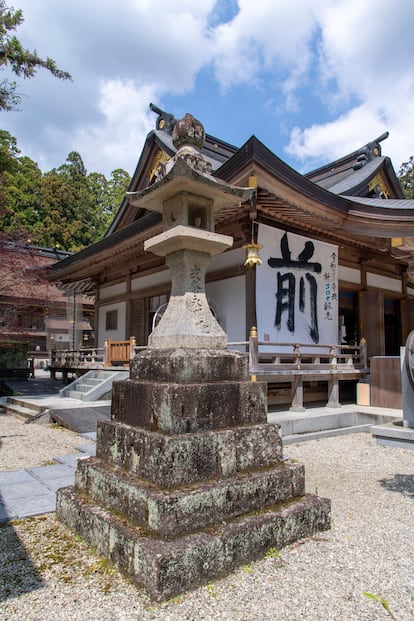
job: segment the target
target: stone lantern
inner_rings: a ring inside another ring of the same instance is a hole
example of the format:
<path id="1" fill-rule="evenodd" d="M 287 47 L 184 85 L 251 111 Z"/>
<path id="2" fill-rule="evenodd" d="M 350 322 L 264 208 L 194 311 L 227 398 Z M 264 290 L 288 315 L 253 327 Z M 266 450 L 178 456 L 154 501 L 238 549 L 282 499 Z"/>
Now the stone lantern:
<path id="1" fill-rule="evenodd" d="M 111 420 L 98 423 L 97 456 L 78 461 L 74 487 L 65 488 L 57 492 L 57 516 L 157 600 L 167 599 L 231 571 L 238 566 L 263 556 L 270 547 L 280 547 L 330 526 L 330 501 L 305 493 L 304 466 L 284 461 L 279 426 L 267 423 L 266 383 L 249 381 L 248 354 L 226 350 L 227 336 L 211 314 L 205 295 L 204 274 L 211 256 L 232 246 L 232 238 L 214 233 L 214 213 L 221 209 L 234 207 L 250 197 L 251 189 L 232 187 L 212 177 L 209 167 L 200 152 L 204 130 L 199 122 L 188 115 L 176 124 L 173 137 L 178 153 L 167 163 L 164 177 L 141 192 L 128 194 L 129 201 L 144 208 L 162 212 L 163 232 L 145 243 L 145 249 L 164 257 L 171 271 L 172 286 L 170 301 L 161 321 L 150 336 L 147 349 L 138 353 L 131 364 L 130 379 L 113 383 Z"/>
<path id="2" fill-rule="evenodd" d="M 184 347 L 189 348 L 224 348 L 227 344 L 227 336 L 211 313 L 205 293 L 205 272 L 212 256 L 232 247 L 233 239 L 226 235 L 214 233 L 214 214 L 222 209 L 235 208 L 242 202 L 249 199 L 255 189 L 230 186 L 211 176 L 209 164 L 200 153 L 204 139 L 204 129 L 200 122 L 188 114 L 182 120 L 177 122 L 173 131 L 173 143 L 177 150 L 176 155 L 167 163 L 165 177 L 141 192 L 127 193 L 128 201 L 134 205 L 162 213 L 162 233 L 145 242 L 144 249 L 164 258 L 170 269 L 172 283 L 170 300 L 161 320 L 149 338 L 148 345 L 152 348 Z"/>

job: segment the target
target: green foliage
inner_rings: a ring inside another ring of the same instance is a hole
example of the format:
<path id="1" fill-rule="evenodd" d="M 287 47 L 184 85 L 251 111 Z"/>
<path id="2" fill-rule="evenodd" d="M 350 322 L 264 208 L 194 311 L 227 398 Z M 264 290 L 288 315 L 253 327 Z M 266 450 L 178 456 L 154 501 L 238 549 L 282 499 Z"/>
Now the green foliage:
<path id="1" fill-rule="evenodd" d="M 391 618 L 395 621 L 397 621 L 396 617 L 394 616 L 389 607 L 389 603 L 386 599 L 374 594 L 365 591 L 361 594 L 367 598 L 377 602 L 381 604 L 381 605 L 387 612 Z"/>
<path id="2" fill-rule="evenodd" d="M 7 235 L 25 241 L 30 238 L 33 243 L 48 247 L 57 246 L 65 250 L 77 251 L 99 240 L 104 234 L 111 222 L 130 183 L 130 178 L 127 172 L 121 169 L 113 171 L 109 180 L 103 174 L 94 172 L 88 173 L 80 154 L 76 152 L 70 152 L 64 164 L 43 174 L 35 161 L 25 156 L 21 156 L 15 138 L 5 131 L 0 131 L 0 229 Z"/>
<path id="3" fill-rule="evenodd" d="M 27 157 L 21 157 L 15 159 L 14 165 L 10 172 L 4 172 L 3 177 L 4 182 L 3 189 L 3 196 L 1 213 L 2 219 L 2 231 L 12 231 L 26 240 L 28 237 L 28 231 L 32 228 L 39 218 L 39 198 L 41 182 L 41 172 L 38 166 L 34 161 Z"/>
<path id="4" fill-rule="evenodd" d="M 409 199 L 414 199 L 414 156 L 410 156 L 408 162 L 404 162 L 401 166 L 398 175 L 400 184 L 406 198 Z"/>
<path id="5" fill-rule="evenodd" d="M 0 130 L 0 172 L 12 172 L 15 166 L 17 158 L 20 152 L 17 146 L 17 142 L 15 137 L 14 137 L 8 132 L 4 130 Z"/>
<path id="6" fill-rule="evenodd" d="M 54 76 L 60 79 L 72 79 L 69 73 L 58 68 L 54 60 L 48 57 L 45 60 L 38 56 L 36 50 L 32 51 L 25 49 L 17 38 L 13 33 L 24 20 L 22 11 L 7 6 L 5 0 L 0 0 L 0 67 L 5 68 L 9 68 L 15 75 L 30 78 L 34 77 L 38 68 L 45 68 Z M 17 91 L 17 83 L 6 78 L 0 82 L 0 110 L 14 110 L 19 103 L 21 98 Z"/>
<path id="7" fill-rule="evenodd" d="M 16 341 L 11 341 L 7 342 L 3 342 L 0 348 L 0 369 L 9 369 L 24 368 L 26 367 L 27 353 L 27 343 L 24 343 Z"/>
<path id="8" fill-rule="evenodd" d="M 218 594 L 218 592 L 215 585 L 212 581 L 209 581 L 207 584 L 207 591 L 212 598 L 216 598 Z"/>
<path id="9" fill-rule="evenodd" d="M 277 559 L 280 557 L 280 553 L 278 549 L 275 547 L 270 547 L 265 556 L 267 558 Z"/>

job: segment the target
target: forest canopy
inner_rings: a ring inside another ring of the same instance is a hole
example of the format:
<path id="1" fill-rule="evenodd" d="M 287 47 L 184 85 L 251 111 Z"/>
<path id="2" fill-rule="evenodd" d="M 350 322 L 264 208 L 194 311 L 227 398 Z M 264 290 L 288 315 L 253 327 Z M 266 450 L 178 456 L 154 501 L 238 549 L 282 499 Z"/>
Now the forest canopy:
<path id="1" fill-rule="evenodd" d="M 120 205 L 130 182 L 130 175 L 123 169 L 115 169 L 108 180 L 103 173 L 87 171 L 80 154 L 74 151 L 68 154 L 65 162 L 58 167 L 43 173 L 36 162 L 29 157 L 21 155 L 16 139 L 8 131 L 0 130 L 0 231 L 7 236 L 24 241 L 30 238 L 31 243 L 48 247 L 56 246 L 64 250 L 76 252 L 102 238 Z"/>

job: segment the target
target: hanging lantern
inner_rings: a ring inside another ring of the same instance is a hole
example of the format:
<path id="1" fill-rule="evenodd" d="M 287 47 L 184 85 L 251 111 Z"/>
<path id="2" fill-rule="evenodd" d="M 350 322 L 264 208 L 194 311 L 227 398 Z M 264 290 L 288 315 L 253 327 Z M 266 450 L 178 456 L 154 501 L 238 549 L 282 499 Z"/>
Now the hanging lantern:
<path id="1" fill-rule="evenodd" d="M 261 244 L 255 243 L 252 239 L 252 242 L 248 244 L 243 247 L 246 251 L 247 257 L 245 263 L 244 261 L 244 266 L 250 268 L 254 267 L 256 265 L 261 265 L 262 262 L 259 256 L 259 250 L 263 247 Z"/>
<path id="2" fill-rule="evenodd" d="M 259 256 L 259 251 L 263 246 L 254 241 L 255 238 L 254 233 L 254 225 L 257 224 L 251 214 L 252 221 L 251 238 L 251 242 L 242 247 L 246 250 L 247 256 L 243 266 L 250 268 L 260 264 L 261 266 L 262 262 Z M 256 204 L 254 200 L 254 206 Z"/>

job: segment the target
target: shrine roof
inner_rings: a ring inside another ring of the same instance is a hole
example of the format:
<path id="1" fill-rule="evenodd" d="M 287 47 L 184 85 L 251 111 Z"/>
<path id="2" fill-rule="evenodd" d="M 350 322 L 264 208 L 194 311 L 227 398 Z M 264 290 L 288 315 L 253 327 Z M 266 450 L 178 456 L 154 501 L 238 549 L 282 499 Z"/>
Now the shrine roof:
<path id="1" fill-rule="evenodd" d="M 253 135 L 240 149 L 207 134 L 202 152 L 206 160 L 211 163 L 213 176 L 230 184 L 245 185 L 249 175 L 260 176 L 258 186 L 259 205 L 266 213 L 267 217 L 313 230 L 318 227 L 333 236 L 348 236 L 348 240 L 376 247 L 373 238 L 388 238 L 404 235 L 414 235 L 414 202 L 405 200 L 390 159 L 381 155 L 380 142 L 386 138 L 385 134 L 357 150 L 316 170 L 304 175 L 293 169 Z M 143 254 L 143 243 L 161 223 L 160 213 L 148 212 L 147 204 L 128 204 L 126 197 L 104 238 L 74 255 L 54 265 L 51 270 L 51 280 L 59 279 L 69 287 L 84 278 L 85 291 L 93 289 L 93 279 L 97 273 L 131 257 Z M 172 129 L 176 120 L 172 115 L 156 109 L 159 115 L 156 128 L 148 134 L 128 191 L 141 194 L 151 188 L 150 172 L 159 149 L 171 157 L 177 153 L 172 140 Z M 377 176 L 386 182 L 390 199 L 366 198 Z M 241 210 L 227 209 L 217 216 L 216 223 L 218 227 L 241 215 Z"/>
<path id="2" fill-rule="evenodd" d="M 367 196 L 368 190 L 368 182 L 376 176 L 382 170 L 386 176 L 389 185 L 395 198 L 405 198 L 392 165 L 390 158 L 382 156 L 380 143 L 388 137 L 388 132 L 385 133 L 356 150 L 336 160 L 303 175 L 319 186 L 324 188 L 335 194 L 358 196 Z"/>
<path id="3" fill-rule="evenodd" d="M 50 266 L 49 273 L 50 279 L 54 280 L 53 274 L 58 273 L 63 273 L 65 270 L 70 269 L 83 262 L 91 259 L 91 257 L 99 257 L 100 253 L 104 252 L 109 249 L 134 238 L 135 235 L 144 231 L 161 222 L 161 214 L 154 212 L 149 212 L 143 217 L 135 221 L 131 224 L 121 229 L 81 250 L 75 254 L 55 263 Z"/>

